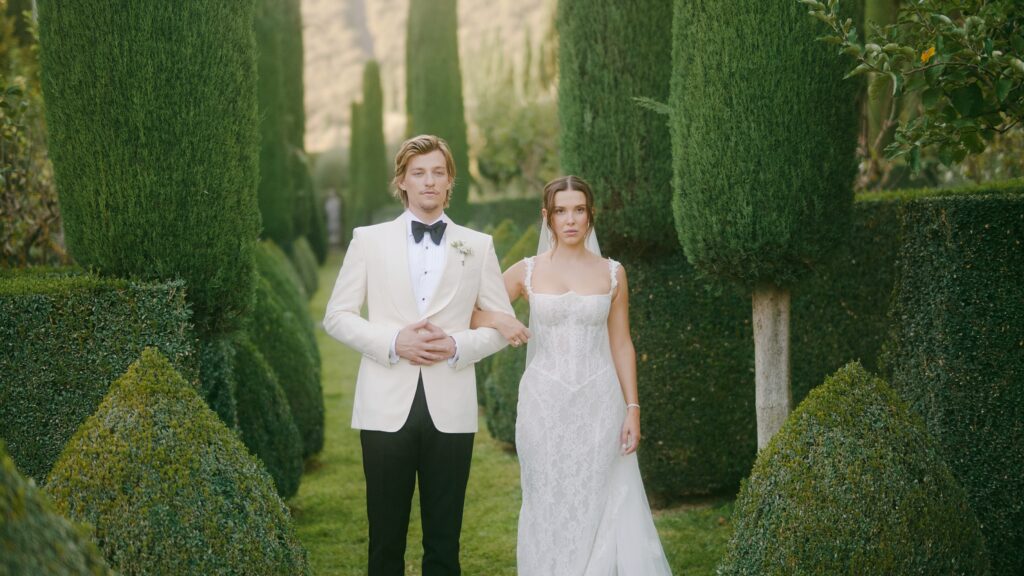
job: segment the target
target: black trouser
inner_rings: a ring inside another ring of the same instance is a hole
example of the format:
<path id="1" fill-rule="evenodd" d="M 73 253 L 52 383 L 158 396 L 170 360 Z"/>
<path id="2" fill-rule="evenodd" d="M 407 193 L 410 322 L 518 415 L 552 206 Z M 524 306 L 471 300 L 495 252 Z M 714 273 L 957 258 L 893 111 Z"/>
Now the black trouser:
<path id="1" fill-rule="evenodd" d="M 418 474 L 423 538 L 422 576 L 450 576 L 462 574 L 459 563 L 459 544 L 466 487 L 469 475 L 474 439 L 474 433 L 441 433 L 435 427 L 428 411 L 421 375 L 409 417 L 398 432 L 364 431 L 360 433 L 367 493 L 367 508 L 369 523 L 369 576 L 396 576 L 404 574 L 404 558 L 412 498 Z"/>

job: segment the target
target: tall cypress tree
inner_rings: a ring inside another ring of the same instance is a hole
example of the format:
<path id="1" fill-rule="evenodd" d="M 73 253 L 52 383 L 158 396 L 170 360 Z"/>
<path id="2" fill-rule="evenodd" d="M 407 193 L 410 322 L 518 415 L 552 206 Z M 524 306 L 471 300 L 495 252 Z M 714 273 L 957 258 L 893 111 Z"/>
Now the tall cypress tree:
<path id="1" fill-rule="evenodd" d="M 383 97 L 379 65 L 374 59 L 366 63 L 363 73 L 363 96 L 361 116 L 361 147 L 362 180 L 363 190 L 359 192 L 364 198 L 368 217 L 372 217 L 373 212 L 378 208 L 392 201 L 389 191 L 390 182 L 383 127 Z"/>
<path id="2" fill-rule="evenodd" d="M 448 213 L 457 220 L 468 217 L 468 186 L 469 178 L 467 129 L 465 120 L 457 35 L 457 13 L 456 0 L 410 0 L 406 45 L 406 97 L 409 135 L 434 134 L 445 139 L 451 148 L 458 175 L 455 184 Z"/>
<path id="3" fill-rule="evenodd" d="M 351 107 L 349 162 L 349 185 L 343 192 L 342 201 L 343 236 L 350 238 L 353 228 L 365 225 L 365 208 L 363 191 L 365 188 L 363 167 L 364 163 L 363 144 L 365 140 L 363 136 L 363 107 L 360 102 L 352 101 Z"/>
<path id="4" fill-rule="evenodd" d="M 285 17 L 282 3 L 278 0 L 257 0 L 255 27 L 259 55 L 258 62 L 259 79 L 258 90 L 260 118 L 260 164 L 258 196 L 263 223 L 262 237 L 271 239 L 286 250 L 294 237 L 294 211 L 295 197 L 292 179 L 293 161 L 289 136 L 289 126 L 284 85 L 284 60 L 282 56 L 282 31 Z"/>
<path id="5" fill-rule="evenodd" d="M 670 206 L 672 172 L 669 131 L 665 117 L 638 106 L 633 97 L 644 97 L 666 102 L 669 92 L 672 62 L 671 43 L 672 5 L 658 0 L 626 3 L 616 0 L 564 0 L 558 3 L 557 23 L 559 38 L 559 117 L 562 125 L 561 154 L 563 168 L 567 173 L 579 175 L 593 185 L 599 211 L 597 224 L 603 250 L 613 255 L 679 251 Z M 595 30 L 600 30 L 601 41 L 595 42 Z"/>
<path id="6" fill-rule="evenodd" d="M 305 135 L 303 29 L 300 0 L 280 0 L 281 25 L 279 29 L 282 90 L 282 109 L 289 152 L 290 183 L 293 188 L 293 203 L 294 236 L 305 236 L 311 240 L 314 205 L 313 191 L 308 185 L 308 164 L 305 153 L 304 139 Z"/>
<path id="7" fill-rule="evenodd" d="M 860 82 L 843 79 L 847 64 L 833 47 L 815 40 L 821 31 L 799 3 L 792 0 L 767 0 L 750 5 L 714 0 L 676 0 L 674 23 L 674 71 L 671 97 L 675 188 L 674 207 L 679 237 L 688 259 L 705 274 L 739 283 L 753 293 L 758 444 L 762 448 L 782 423 L 790 410 L 789 328 L 790 286 L 848 235 L 853 196 L 852 184 L 856 169 L 857 98 Z"/>
<path id="8" fill-rule="evenodd" d="M 190 0 L 164 3 L 135 0 L 113 3 L 86 3 L 45 0 L 39 2 L 42 77 L 49 132 L 49 146 L 59 192 L 68 248 L 78 263 L 110 275 L 148 279 L 184 278 L 200 336 L 231 331 L 250 309 L 254 292 L 253 251 L 260 223 L 256 200 L 258 142 L 253 1 L 205 2 Z"/>

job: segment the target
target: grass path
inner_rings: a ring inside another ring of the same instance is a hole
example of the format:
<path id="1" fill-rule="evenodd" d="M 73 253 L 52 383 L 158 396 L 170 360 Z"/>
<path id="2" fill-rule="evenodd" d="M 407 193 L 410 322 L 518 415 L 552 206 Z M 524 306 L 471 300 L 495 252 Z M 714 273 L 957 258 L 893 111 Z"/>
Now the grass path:
<path id="1" fill-rule="evenodd" d="M 315 573 L 321 576 L 365 574 L 367 541 L 365 493 L 358 433 L 349 427 L 358 355 L 320 331 L 317 336 L 323 361 L 323 384 L 326 408 L 325 447 L 319 458 L 308 466 L 298 494 L 290 502 L 299 537 L 308 550 Z M 518 465 L 514 454 L 506 450 L 487 433 L 483 420 L 476 438 L 471 474 L 467 492 L 462 541 L 462 572 L 468 576 L 514 575 L 517 518 L 520 505 Z M 711 575 L 728 539 L 731 503 L 717 503 L 671 509 L 656 513 L 656 523 L 675 575 Z M 320 272 L 320 289 L 310 303 L 313 319 L 318 322 L 322 317 L 341 262 L 341 254 L 333 252 Z M 414 503 L 406 559 L 408 576 L 418 575 L 421 556 L 418 504 Z"/>

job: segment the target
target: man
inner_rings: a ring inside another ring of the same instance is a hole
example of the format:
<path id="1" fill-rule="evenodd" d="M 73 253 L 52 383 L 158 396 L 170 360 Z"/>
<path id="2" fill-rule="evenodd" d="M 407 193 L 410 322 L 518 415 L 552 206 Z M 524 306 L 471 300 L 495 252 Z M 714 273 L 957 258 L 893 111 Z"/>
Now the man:
<path id="1" fill-rule="evenodd" d="M 394 186 L 407 211 L 394 221 L 355 229 L 326 312 L 324 326 L 329 334 L 363 355 L 358 373 L 351 426 L 360 430 L 369 520 L 369 576 L 404 575 L 404 557 L 412 496 L 418 476 L 424 547 L 422 575 L 460 575 L 459 544 L 464 500 L 477 424 L 477 408 L 474 363 L 502 348 L 506 342 L 495 329 L 469 329 L 474 307 L 513 314 L 490 236 L 453 224 L 445 214 L 455 176 L 455 165 L 445 140 L 425 134 L 405 141 L 396 156 Z M 369 318 L 359 316 L 365 300 Z"/>

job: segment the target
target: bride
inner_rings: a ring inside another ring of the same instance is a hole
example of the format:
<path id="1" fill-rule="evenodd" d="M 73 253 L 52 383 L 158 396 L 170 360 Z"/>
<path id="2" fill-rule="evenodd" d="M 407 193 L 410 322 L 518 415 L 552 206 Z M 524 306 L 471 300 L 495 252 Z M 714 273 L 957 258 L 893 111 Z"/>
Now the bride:
<path id="1" fill-rule="evenodd" d="M 530 305 L 530 329 L 508 314 L 477 310 L 472 325 L 496 328 L 516 347 L 528 341 L 527 365 L 520 384 L 516 430 L 516 445 L 521 468 L 522 499 L 517 546 L 518 573 L 522 576 L 655 576 L 671 574 L 651 516 L 635 455 L 641 436 L 634 347 L 630 338 L 626 273 L 617 261 L 601 258 L 594 230 L 594 201 L 590 186 L 577 176 L 564 176 L 547 184 L 544 191 L 541 240 L 537 255 L 516 263 L 503 274 L 510 300 L 525 296 Z"/>

